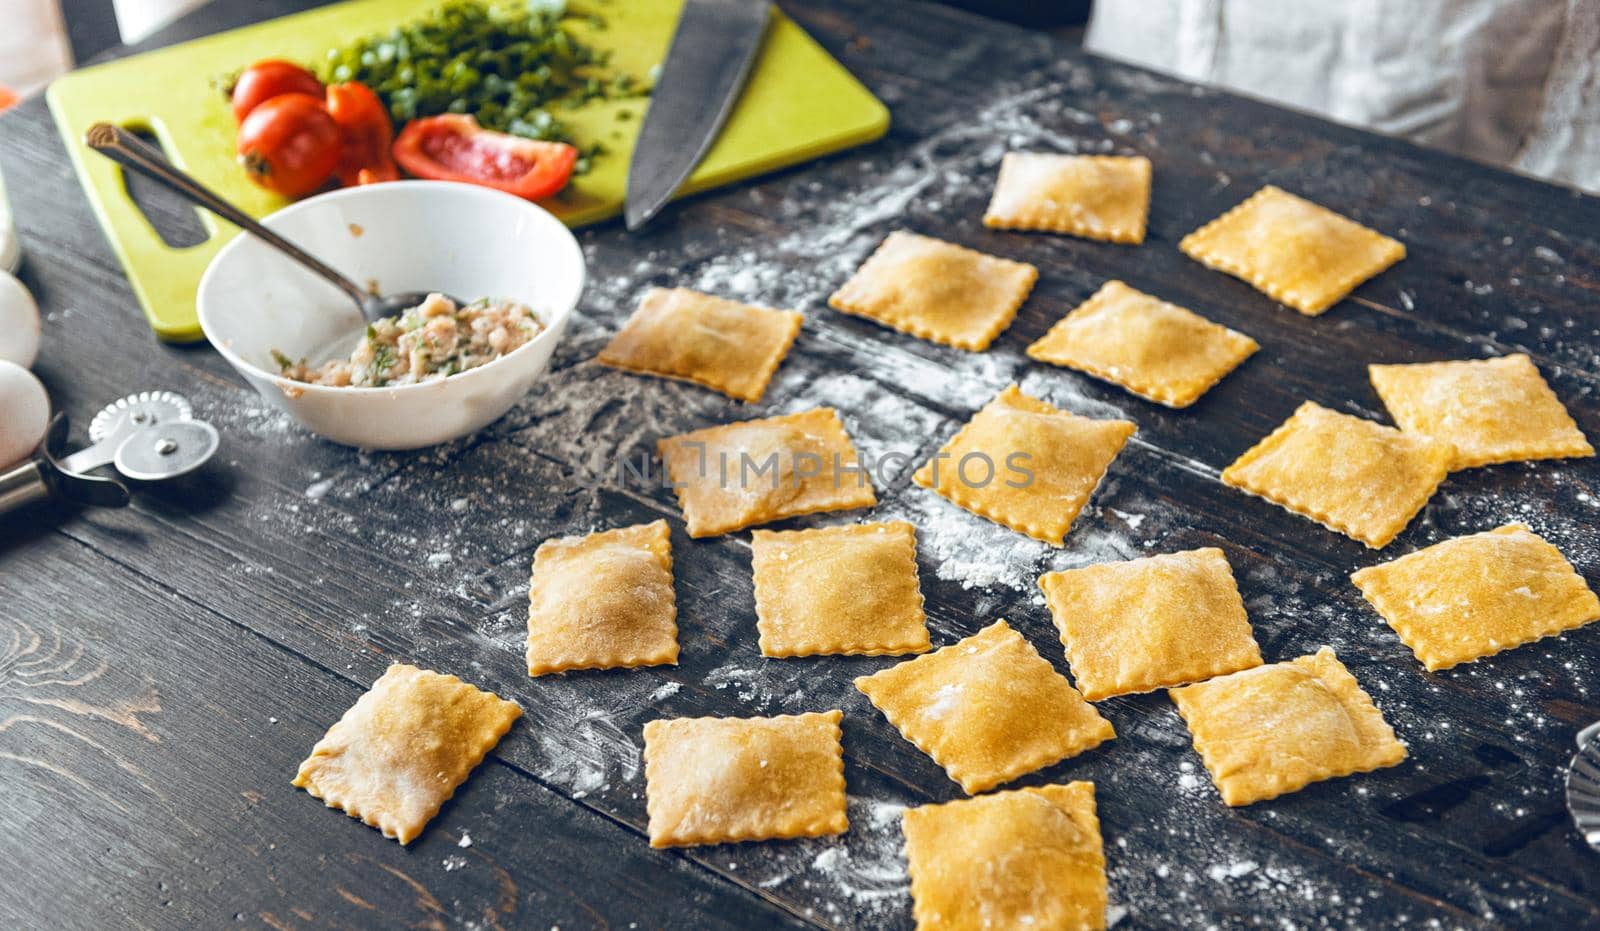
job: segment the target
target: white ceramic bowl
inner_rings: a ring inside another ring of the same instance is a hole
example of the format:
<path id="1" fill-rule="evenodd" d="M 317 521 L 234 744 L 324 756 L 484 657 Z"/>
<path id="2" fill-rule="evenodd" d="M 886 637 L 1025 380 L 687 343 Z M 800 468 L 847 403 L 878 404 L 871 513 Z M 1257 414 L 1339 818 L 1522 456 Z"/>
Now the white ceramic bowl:
<path id="1" fill-rule="evenodd" d="M 248 234 L 241 234 L 219 251 L 202 276 L 197 297 L 200 324 L 209 341 L 263 397 L 315 433 L 341 444 L 378 449 L 409 449 L 437 444 L 474 432 L 505 414 L 544 372 L 582 290 L 586 268 L 581 249 L 567 228 L 538 205 L 489 188 L 447 182 L 401 181 L 338 190 L 309 198 L 269 215 L 262 222 L 360 284 L 374 283 L 382 293 L 435 290 L 469 301 L 482 297 L 520 301 L 534 308 L 545 328 L 533 341 L 484 366 L 427 383 L 381 388 L 333 387 L 303 384 L 280 377 L 271 350 L 315 362 L 350 354 L 365 322 L 345 294 Z"/>

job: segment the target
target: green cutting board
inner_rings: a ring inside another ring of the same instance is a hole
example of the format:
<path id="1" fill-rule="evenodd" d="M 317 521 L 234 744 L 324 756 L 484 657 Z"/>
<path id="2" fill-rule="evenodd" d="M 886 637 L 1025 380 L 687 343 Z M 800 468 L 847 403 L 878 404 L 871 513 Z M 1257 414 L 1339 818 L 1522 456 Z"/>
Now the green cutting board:
<path id="1" fill-rule="evenodd" d="M 436 6 L 439 0 L 352 0 L 71 73 L 51 85 L 46 96 L 81 182 L 156 334 L 166 341 L 202 339 L 195 308 L 195 291 L 205 266 L 238 229 L 202 210 L 200 219 L 210 238 L 186 249 L 167 246 L 128 195 L 120 167 L 88 150 L 81 141 L 89 125 L 102 120 L 154 133 L 177 164 L 257 218 L 288 203 L 250 183 L 234 161 L 235 123 L 213 80 L 267 56 L 315 63 L 332 46 L 387 30 Z M 679 193 L 688 195 L 877 139 L 888 129 L 887 109 L 799 27 L 777 12 L 744 92 L 713 148 Z M 571 227 L 589 224 L 618 214 L 623 204 L 627 167 L 647 100 L 598 102 L 562 115 L 580 142 L 602 142 L 608 151 L 594 160 L 593 169 L 543 205 Z M 665 55 L 683 0 L 633 0 L 604 7 L 605 28 L 577 27 L 591 44 L 611 50 L 615 67 L 644 78 Z"/>

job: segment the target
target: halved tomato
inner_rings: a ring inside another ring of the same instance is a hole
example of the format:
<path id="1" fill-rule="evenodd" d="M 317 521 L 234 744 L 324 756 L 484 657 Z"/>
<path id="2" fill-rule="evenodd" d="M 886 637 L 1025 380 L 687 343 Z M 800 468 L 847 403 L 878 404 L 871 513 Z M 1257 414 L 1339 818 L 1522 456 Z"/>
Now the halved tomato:
<path id="1" fill-rule="evenodd" d="M 449 114 L 413 120 L 403 128 L 393 147 L 394 158 L 408 173 L 423 178 L 471 183 L 494 188 L 534 201 L 555 194 L 569 182 L 578 156 L 577 148 L 564 143 L 533 140 L 482 128 L 470 114 Z"/>

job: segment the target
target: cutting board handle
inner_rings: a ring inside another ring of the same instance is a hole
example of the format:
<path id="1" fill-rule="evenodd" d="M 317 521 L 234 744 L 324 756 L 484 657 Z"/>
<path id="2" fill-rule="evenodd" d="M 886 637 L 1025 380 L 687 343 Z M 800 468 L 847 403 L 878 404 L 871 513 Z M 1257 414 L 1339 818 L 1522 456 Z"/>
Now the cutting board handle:
<path id="1" fill-rule="evenodd" d="M 119 166 L 117 171 L 119 183 L 116 188 L 116 196 L 131 204 L 148 227 L 147 232 L 169 251 L 178 252 L 204 244 L 217 234 L 216 222 L 208 222 L 208 214 L 185 203 L 184 208 L 189 211 L 184 217 L 193 216 L 193 224 L 180 222 L 181 229 L 175 230 L 163 226 L 134 192 L 125 169 Z M 156 150 L 163 158 L 177 164 L 172 155 L 173 147 L 167 142 L 165 130 L 157 130 L 150 117 L 137 120 L 124 122 L 118 127 L 139 141 Z M 189 234 L 191 225 L 200 238 L 192 238 Z"/>

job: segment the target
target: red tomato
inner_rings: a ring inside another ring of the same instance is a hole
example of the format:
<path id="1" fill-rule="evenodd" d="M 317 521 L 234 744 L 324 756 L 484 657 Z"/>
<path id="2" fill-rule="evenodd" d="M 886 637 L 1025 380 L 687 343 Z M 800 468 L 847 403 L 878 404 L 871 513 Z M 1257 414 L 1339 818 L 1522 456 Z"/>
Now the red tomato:
<path id="1" fill-rule="evenodd" d="M 287 196 L 299 196 L 315 190 L 331 176 L 340 159 L 342 148 L 342 135 L 338 125 L 324 107 L 322 99 L 303 94 L 283 94 L 267 100 L 253 109 L 240 127 L 236 147 L 238 159 L 252 180 L 260 186 Z"/>
<path id="2" fill-rule="evenodd" d="M 341 184 L 346 186 L 398 179 L 399 174 L 391 155 L 393 131 L 388 112 L 377 95 L 364 85 L 352 82 L 327 86 L 326 92 L 326 108 L 340 128 L 343 139 L 341 159 L 334 170 Z"/>
<path id="3" fill-rule="evenodd" d="M 423 178 L 471 183 L 495 188 L 533 201 L 560 191 L 570 179 L 578 154 L 576 147 L 563 143 L 539 141 L 483 129 L 471 115 L 449 114 L 410 121 L 401 132 L 393 147 L 394 158 L 407 172 Z"/>
<path id="4" fill-rule="evenodd" d="M 231 97 L 231 108 L 236 121 L 241 123 L 256 106 L 276 96 L 292 93 L 300 93 L 320 97 L 323 93 L 323 85 L 309 70 L 286 61 L 270 59 L 255 63 L 243 71 L 234 86 Z"/>

